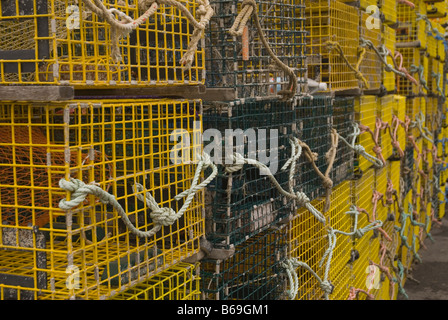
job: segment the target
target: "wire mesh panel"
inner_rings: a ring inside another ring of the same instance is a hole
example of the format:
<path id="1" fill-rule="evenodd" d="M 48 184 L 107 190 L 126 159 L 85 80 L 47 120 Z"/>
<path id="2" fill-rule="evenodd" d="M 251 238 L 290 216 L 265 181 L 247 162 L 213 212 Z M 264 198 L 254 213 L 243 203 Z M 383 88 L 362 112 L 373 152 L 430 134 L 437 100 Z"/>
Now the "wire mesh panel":
<path id="1" fill-rule="evenodd" d="M 242 9 L 240 0 L 218 0 L 211 3 L 215 13 L 206 32 L 206 52 L 207 86 L 211 88 L 226 88 L 236 90 L 236 98 L 274 97 L 278 95 L 280 90 L 292 90 L 288 87 L 290 79 L 287 74 L 276 66 L 273 59 L 263 42 L 264 36 L 274 55 L 295 72 L 298 78 L 299 92 L 304 92 L 306 83 L 305 46 L 305 22 L 304 5 L 302 0 L 291 0 L 275 1 L 265 0 L 257 1 L 258 8 L 253 14 L 257 14 L 261 25 L 262 37 L 257 28 L 255 19 L 252 15 L 241 36 L 233 36 L 229 32 Z"/>
<path id="2" fill-rule="evenodd" d="M 299 133 L 298 136 L 301 141 L 309 146 L 312 152 L 317 155 L 314 162 L 320 172 L 324 174 L 328 166 L 327 153 L 331 146 L 330 134 L 332 111 L 332 97 L 315 95 L 312 98 L 308 97 L 300 98 L 295 108 L 297 129 Z M 302 156 L 299 161 L 297 172 L 294 178 L 294 184 L 297 191 L 304 192 L 311 200 L 323 195 L 325 190 L 322 179 L 316 172 L 313 166 L 305 156 Z"/>
<path id="3" fill-rule="evenodd" d="M 5 298 L 18 299 L 17 286 L 26 287 L 26 294 L 22 291 L 21 299 L 64 299 L 76 297 L 87 299 L 104 299 L 142 280 L 199 251 L 199 238 L 204 235 L 203 200 L 202 191 L 196 194 L 180 218 L 165 226 L 157 224 L 153 206 L 139 196 L 151 196 L 157 205 L 179 211 L 186 200 L 173 201 L 174 196 L 191 188 L 196 166 L 192 163 L 173 161 L 172 150 L 176 145 L 170 138 L 174 129 L 181 129 L 190 136 L 201 131 L 201 102 L 182 100 L 136 100 L 130 101 L 110 100 L 39 104 L 5 103 L 0 106 L 1 153 L 0 168 L 0 248 L 1 284 L 16 287 L 2 290 Z M 184 145 L 177 149 L 191 157 L 200 151 L 200 146 Z M 127 215 L 128 219 L 122 219 L 119 208 Z M 142 236 L 139 232 L 147 232 L 154 235 Z M 95 193 L 83 193 L 87 188 Z"/>
<path id="4" fill-rule="evenodd" d="M 332 126 L 342 137 L 346 137 L 352 133 L 351 126 L 355 119 L 354 106 L 354 97 L 336 97 L 333 101 L 333 109 Z M 331 176 L 333 183 L 333 187 L 344 181 L 353 178 L 354 174 L 354 151 L 344 143 L 339 142 Z"/>
<path id="5" fill-rule="evenodd" d="M 204 140 L 210 139 L 210 143 L 206 142 L 205 150 L 210 153 L 215 162 L 225 164 L 218 167 L 219 172 L 216 178 L 208 187 L 206 193 L 206 231 L 208 240 L 218 247 L 228 247 L 232 245 L 237 245 L 264 229 L 286 217 L 292 212 L 291 207 L 292 203 L 281 194 L 267 176 L 262 174 L 258 168 L 246 163 L 241 170 L 230 172 L 226 171 L 226 166 L 235 163 L 230 157 L 236 152 L 247 158 L 257 160 L 264 163 L 285 190 L 289 190 L 289 170 L 280 170 L 291 156 L 290 138 L 297 137 L 298 131 L 295 119 L 294 103 L 275 100 L 252 101 L 208 104 L 204 106 Z M 219 139 L 205 137 L 207 131 L 217 135 Z"/>
<path id="6" fill-rule="evenodd" d="M 380 47 L 382 42 L 381 25 L 377 27 L 372 27 L 369 23 L 372 15 L 360 10 L 360 17 L 359 32 L 361 49 L 362 48 L 366 50 L 360 65 L 359 70 L 368 83 L 365 89 L 374 90 L 379 90 L 382 82 L 381 75 L 383 65 L 382 65 L 380 57 L 376 54 L 374 50 L 363 46 L 363 41 L 368 41 L 376 48 Z"/>
<path id="7" fill-rule="evenodd" d="M 395 29 L 392 28 L 385 24 L 382 24 L 382 44 L 391 52 L 392 56 L 395 56 L 396 33 Z M 383 85 L 387 92 L 391 92 L 396 90 L 396 74 L 393 72 L 387 71 L 383 65 L 382 72 L 382 81 Z M 394 66 L 392 57 L 389 54 L 386 58 L 387 63 Z M 395 1 L 392 2 L 396 3 Z"/>
<path id="8" fill-rule="evenodd" d="M 287 235 L 285 226 L 278 230 L 273 229 L 267 230 L 249 239 L 235 248 L 235 254 L 231 257 L 225 260 L 201 260 L 201 291 L 203 300 L 279 300 L 284 299 L 287 286 L 287 278 L 281 265 L 287 256 Z"/>
<path id="9" fill-rule="evenodd" d="M 359 88 L 358 80 L 350 66 L 355 67 L 358 61 L 359 27 L 359 11 L 355 8 L 334 0 L 306 0 L 306 28 L 309 33 L 309 37 L 307 37 L 308 73 L 308 77 L 316 81 L 328 83 L 327 87 L 329 91 L 334 91 L 348 89 Z M 336 49 L 331 49 L 329 45 L 328 41 L 337 42 L 350 65 L 349 67 Z"/>
<path id="10" fill-rule="evenodd" d="M 99 16 L 103 14 L 102 8 L 97 12 L 92 11 L 85 3 L 94 4 L 89 0 L 82 1 L 66 0 L 59 1 L 49 0 L 1 1 L 0 28 L 2 32 L 0 43 L 0 84 L 48 84 L 73 85 L 79 87 L 131 86 L 199 84 L 203 83 L 205 66 L 204 49 L 199 47 L 194 54 L 191 68 L 184 70 L 184 62 L 182 58 L 190 48 L 193 27 L 185 14 L 175 6 L 164 5 L 156 6 L 155 14 L 146 19 L 128 34 L 121 31 Z M 126 18 L 114 19 L 117 24 L 127 23 L 142 16 L 149 8 L 143 0 L 121 1 L 107 1 L 103 1 L 106 10 L 126 15 Z M 200 16 L 197 2 L 192 0 L 180 0 L 179 3 L 189 11 L 195 19 L 200 20 Z"/>
<path id="11" fill-rule="evenodd" d="M 306 208 L 299 208 L 295 217 L 290 222 L 288 228 L 288 233 L 289 253 L 292 258 L 296 258 L 310 266 L 312 270 L 319 270 L 319 263 L 322 258 L 328 243 L 325 231 L 321 222 L 316 219 Z M 322 292 L 319 288 L 319 284 L 315 277 L 310 273 L 300 267 L 297 271 L 298 275 L 299 285 L 297 297 L 298 300 L 317 300 L 322 298 Z M 322 212 L 324 208 L 324 200 L 316 199 L 310 203 L 318 210 Z"/>
<path id="12" fill-rule="evenodd" d="M 397 3 L 397 17 L 398 25 L 396 29 L 397 35 L 396 39 L 398 43 L 403 43 L 403 46 L 411 46 L 423 48 L 423 49 L 427 47 L 426 22 L 424 19 L 419 18 L 418 14 L 426 15 L 426 4 L 421 0 L 417 0 L 414 4 L 414 8 L 404 3 Z"/>
<path id="13" fill-rule="evenodd" d="M 367 291 L 366 282 L 369 273 L 365 271 L 369 269 L 369 260 L 372 259 L 371 252 L 371 247 L 378 247 L 378 239 L 376 231 L 370 231 L 360 238 L 355 238 L 353 241 L 352 255 L 350 260 L 351 264 L 352 284 L 355 289 L 359 289 Z M 358 225 L 362 227 L 368 225 L 372 219 L 373 204 L 372 199 L 375 186 L 375 172 L 373 168 L 369 168 L 359 179 L 351 181 L 351 185 L 352 203 L 360 209 L 366 210 L 358 216 Z M 358 295 L 358 299 L 365 299 L 366 295 Z"/>
<path id="14" fill-rule="evenodd" d="M 396 24 L 397 20 L 397 1 L 391 0 L 379 0 L 378 3 L 379 8 L 381 12 L 384 17 L 384 23 L 388 25 L 392 25 Z"/>
<path id="15" fill-rule="evenodd" d="M 128 289 L 113 296 L 110 300 L 200 300 L 200 268 L 199 263 L 195 265 L 181 262 L 168 269 L 156 274 L 148 279 Z"/>
<path id="16" fill-rule="evenodd" d="M 387 189 L 387 178 L 388 170 L 387 165 L 380 169 L 375 169 L 375 190 L 382 196 L 379 200 L 375 200 L 375 194 L 372 200 L 376 209 L 376 218 L 384 222 L 387 218 L 387 213 L 388 211 L 385 205 L 385 201 Z"/>
<path id="17" fill-rule="evenodd" d="M 336 234 L 336 246 L 334 247 L 329 275 L 329 279 L 335 287 L 333 292 L 330 296 L 330 299 L 335 300 L 345 299 L 349 294 L 351 271 L 350 273 L 349 263 L 351 258 L 352 238 L 343 234 Z M 353 231 L 353 219 L 351 215 L 346 213 L 350 210 L 351 200 L 351 196 L 350 181 L 345 181 L 334 188 L 331 197 L 331 208 L 326 214 L 330 227 L 337 230 L 348 233 Z"/>

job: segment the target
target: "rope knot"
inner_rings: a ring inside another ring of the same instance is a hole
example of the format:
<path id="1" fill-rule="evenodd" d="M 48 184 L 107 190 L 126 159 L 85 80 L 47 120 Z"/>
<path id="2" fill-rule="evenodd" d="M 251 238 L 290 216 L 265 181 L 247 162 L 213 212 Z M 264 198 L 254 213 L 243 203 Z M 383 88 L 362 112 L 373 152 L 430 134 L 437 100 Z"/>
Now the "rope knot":
<path id="1" fill-rule="evenodd" d="M 324 282 L 323 280 L 320 284 L 321 289 L 327 294 L 329 295 L 333 293 L 334 288 L 334 284 L 333 286 L 330 281 L 326 280 Z"/>
<path id="2" fill-rule="evenodd" d="M 153 220 L 155 224 L 166 226 L 169 226 L 174 224 L 174 223 L 178 218 L 178 216 L 174 210 L 174 209 L 167 207 L 163 207 L 152 211 L 150 215 Z"/>
<path id="3" fill-rule="evenodd" d="M 300 206 L 304 206 L 309 203 L 310 203 L 310 200 L 305 193 L 301 192 L 297 192 L 296 195 L 296 199 L 299 205 Z"/>
<path id="4" fill-rule="evenodd" d="M 364 147 L 365 146 L 359 145 L 355 145 L 353 149 L 356 153 L 361 154 L 365 153 L 366 151 Z"/>

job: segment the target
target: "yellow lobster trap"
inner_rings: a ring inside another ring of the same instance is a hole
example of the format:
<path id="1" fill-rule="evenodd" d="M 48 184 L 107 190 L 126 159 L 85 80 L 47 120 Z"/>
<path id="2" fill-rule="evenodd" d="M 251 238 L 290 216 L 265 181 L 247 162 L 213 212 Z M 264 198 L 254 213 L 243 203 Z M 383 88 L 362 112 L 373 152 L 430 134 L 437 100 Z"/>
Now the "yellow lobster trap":
<path id="1" fill-rule="evenodd" d="M 358 60 L 359 30 L 359 11 L 355 8 L 334 0 L 305 0 L 306 30 L 308 31 L 307 44 L 308 77 L 319 82 L 326 82 L 328 91 L 334 91 L 359 88 L 356 67 Z"/>
<path id="2" fill-rule="evenodd" d="M 203 202 L 202 190 L 194 192 L 189 188 L 196 188 L 194 178 L 200 179 L 199 167 L 206 168 L 202 160 L 193 157 L 202 151 L 200 145 L 184 143 L 189 137 L 201 132 L 201 100 L 144 100 L 122 101 L 118 100 L 86 101 L 81 100 L 59 103 L 3 103 L 0 107 L 0 178 L 0 247 L 2 251 L 0 261 L 2 296 L 9 299 L 106 299 L 198 252 L 200 237 L 204 235 Z M 175 136 L 185 138 L 184 142 L 177 144 Z"/>
<path id="3" fill-rule="evenodd" d="M 198 263 L 194 265 L 182 262 L 181 262 L 157 274 L 131 288 L 130 288 L 114 296 L 109 300 L 200 300 L 200 264 Z"/>
<path id="4" fill-rule="evenodd" d="M 397 34 L 396 38 L 397 42 L 397 48 L 408 47 L 415 47 L 425 49 L 427 46 L 427 32 L 426 34 L 427 22 L 422 17 L 426 15 L 426 4 L 421 0 L 416 0 L 414 4 L 414 8 L 404 3 L 397 3 L 397 19 L 398 25 L 396 29 Z"/>
<path id="5" fill-rule="evenodd" d="M 205 73 L 204 49 L 201 44 L 201 24 L 206 24 L 211 12 L 207 1 L 179 0 L 175 6 L 165 1 L 153 2 L 149 7 L 144 0 L 123 1 L 61 0 L 37 0 L 35 1 L 14 1 L 2 2 L 0 9 L 0 27 L 2 34 L 0 41 L 0 84 L 39 84 L 72 85 L 78 87 L 103 87 L 111 85 L 117 87 L 198 84 L 204 83 Z M 200 10 L 199 4 L 205 4 L 206 10 Z"/>

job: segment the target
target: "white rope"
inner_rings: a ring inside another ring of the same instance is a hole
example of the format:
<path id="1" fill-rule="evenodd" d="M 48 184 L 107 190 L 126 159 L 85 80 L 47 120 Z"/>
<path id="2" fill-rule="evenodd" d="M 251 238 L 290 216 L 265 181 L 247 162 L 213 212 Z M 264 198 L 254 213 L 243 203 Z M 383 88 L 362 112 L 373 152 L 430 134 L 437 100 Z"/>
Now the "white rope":
<path id="1" fill-rule="evenodd" d="M 295 200 L 298 204 L 298 206 L 305 207 L 314 215 L 317 220 L 325 225 L 326 221 L 324 215 L 312 205 L 310 199 L 302 192 L 295 192 L 293 189 L 293 179 L 296 169 L 296 164 L 301 155 L 302 149 L 299 143 L 298 139 L 290 140 L 292 148 L 291 157 L 280 170 L 286 170 L 290 167 L 289 176 L 289 192 L 283 189 L 283 188 L 266 165 L 254 159 L 246 159 L 241 154 L 235 153 L 232 158 L 234 163 L 235 164 L 226 166 L 226 172 L 233 173 L 242 169 L 245 164 L 251 165 L 259 169 L 261 174 L 266 175 L 281 194 L 292 200 Z"/>
<path id="2" fill-rule="evenodd" d="M 299 281 L 298 276 L 296 270 L 299 266 L 299 261 L 295 258 L 291 258 L 281 262 L 280 266 L 284 268 L 287 274 L 290 284 L 291 282 L 291 286 L 290 290 L 287 290 L 287 293 L 290 299 L 293 300 L 296 298 L 298 292 L 299 286 Z"/>
<path id="3" fill-rule="evenodd" d="M 134 193 L 139 192 L 136 196 L 140 201 L 145 202 L 150 210 L 152 211 L 150 215 L 155 225 L 151 230 L 145 232 L 141 231 L 135 227 L 122 207 L 118 202 L 115 197 L 99 187 L 92 184 L 87 184 L 77 179 L 70 179 L 70 182 L 62 178 L 59 182 L 59 187 L 71 193 L 71 200 L 62 199 L 59 203 L 59 208 L 66 211 L 72 210 L 81 204 L 89 194 L 96 196 L 104 204 L 111 204 L 120 216 L 132 234 L 142 238 L 148 238 L 154 236 L 164 226 L 169 226 L 175 223 L 178 219 L 182 217 L 190 205 L 196 193 L 202 189 L 215 178 L 218 172 L 217 168 L 211 161 L 210 157 L 204 154 L 199 161 L 190 189 L 177 196 L 175 200 L 188 196 L 177 214 L 172 208 L 160 207 L 150 193 L 146 192 L 144 197 L 140 192 L 144 192 L 144 188 L 140 183 L 133 187 Z M 198 181 L 203 170 L 210 167 L 213 169 L 211 175 L 202 183 L 198 185 Z"/>
<path id="4" fill-rule="evenodd" d="M 356 138 L 360 135 L 361 131 L 360 132 L 359 125 L 355 122 L 353 122 L 352 125 L 354 129 L 354 133 L 350 133 L 349 137 L 353 137 L 351 142 L 349 142 L 343 137 L 338 133 L 340 139 L 356 153 L 362 156 L 367 160 L 372 163 L 375 167 L 379 169 L 383 167 L 384 165 L 383 161 L 382 161 L 376 157 L 373 156 L 366 152 L 365 148 L 361 145 L 355 145 Z"/>

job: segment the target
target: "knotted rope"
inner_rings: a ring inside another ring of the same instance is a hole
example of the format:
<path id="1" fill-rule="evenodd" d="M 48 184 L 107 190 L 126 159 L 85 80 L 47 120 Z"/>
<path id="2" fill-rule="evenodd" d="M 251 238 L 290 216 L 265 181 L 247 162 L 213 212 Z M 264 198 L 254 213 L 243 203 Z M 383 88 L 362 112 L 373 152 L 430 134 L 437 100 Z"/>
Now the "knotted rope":
<path id="1" fill-rule="evenodd" d="M 193 63 L 195 54 L 200 40 L 206 27 L 209 23 L 214 13 L 214 11 L 208 0 L 196 0 L 199 5 L 197 13 L 200 17 L 200 21 L 196 20 L 186 7 L 177 0 L 146 0 L 142 2 L 142 7 L 148 8 L 139 18 L 134 19 L 115 8 L 107 9 L 101 0 L 83 0 L 87 8 L 109 23 L 111 27 L 111 42 L 112 40 L 111 57 L 116 62 L 120 62 L 122 58 L 118 44 L 120 38 L 126 36 L 146 21 L 157 12 L 160 4 L 169 5 L 178 8 L 182 13 L 194 27 L 190 42 L 185 54 L 180 61 L 184 69 L 190 69 Z M 118 20 L 114 15 L 115 13 L 118 17 Z"/>
<path id="2" fill-rule="evenodd" d="M 355 145 L 356 138 L 361 134 L 361 131 L 358 124 L 355 122 L 353 122 L 352 125 L 355 131 L 348 136 L 353 138 L 351 142 L 349 142 L 338 133 L 339 139 L 340 139 L 356 153 L 359 155 L 363 156 L 367 160 L 372 163 L 375 167 L 379 169 L 383 167 L 384 165 L 383 161 L 367 153 L 365 149 L 362 145 Z"/>
<path id="3" fill-rule="evenodd" d="M 86 184 L 80 180 L 71 178 L 70 181 L 63 179 L 59 181 L 59 187 L 71 193 L 71 200 L 62 199 L 59 203 L 59 208 L 66 211 L 72 210 L 85 201 L 88 195 L 93 195 L 99 199 L 103 204 L 110 205 L 116 210 L 131 233 L 142 238 L 148 238 L 154 236 L 164 226 L 169 226 L 182 217 L 185 212 L 188 208 L 197 192 L 203 188 L 214 179 L 218 172 L 217 168 L 211 161 L 210 157 L 205 154 L 200 158 L 190 189 L 182 193 L 182 196 L 179 195 L 177 200 L 187 195 L 187 198 L 177 214 L 172 208 L 161 208 L 149 192 L 146 192 L 145 197 L 140 193 L 135 196 L 141 201 L 145 201 L 149 209 L 152 211 L 150 215 L 155 225 L 151 230 L 144 232 L 135 227 L 122 207 L 118 202 L 115 197 L 102 189 L 98 186 L 91 184 Z M 212 174 L 202 183 L 198 186 L 198 181 L 200 177 L 202 170 L 212 166 Z M 135 189 L 133 185 L 134 192 L 140 192 L 144 191 L 144 187 L 140 184 L 136 184 Z"/>
<path id="4" fill-rule="evenodd" d="M 344 53 L 343 49 L 339 43 L 339 42 L 335 41 L 335 35 L 333 35 L 332 38 L 334 40 L 330 40 L 325 43 L 325 44 L 329 51 L 336 50 L 339 55 L 345 63 L 349 68 L 351 70 L 354 72 L 356 78 L 363 83 L 366 89 L 369 89 L 369 83 L 360 70 L 360 66 L 363 60 L 366 53 L 366 49 L 367 48 L 363 47 L 358 48 L 358 60 L 355 66 L 355 67 L 351 65 Z"/>
<path id="5" fill-rule="evenodd" d="M 428 92 L 429 90 L 426 79 L 424 77 L 424 67 L 420 65 L 421 66 L 417 66 L 413 64 L 412 64 L 410 69 L 410 73 L 417 73 L 419 77 L 420 83 Z"/>
<path id="6" fill-rule="evenodd" d="M 428 128 L 424 127 L 425 121 L 425 117 L 422 111 L 420 111 L 415 117 L 415 121 L 411 121 L 410 126 L 410 128 L 414 128 L 417 127 L 421 134 L 423 138 L 424 138 L 429 142 L 434 145 L 434 142 L 432 138 L 433 136 L 431 132 L 430 132 Z"/>
<path id="7" fill-rule="evenodd" d="M 398 129 L 402 123 L 402 121 L 395 115 L 393 115 L 392 118 L 392 122 L 390 128 L 390 133 L 393 147 L 397 150 L 399 157 L 399 158 L 403 158 L 404 154 L 404 152 L 400 145 L 400 144 L 397 138 L 398 130 Z"/>
<path id="8" fill-rule="evenodd" d="M 292 258 L 290 259 L 286 259 L 280 263 L 280 266 L 285 269 L 286 272 L 291 286 L 290 290 L 287 290 L 287 293 L 290 299 L 293 300 L 296 298 L 299 288 L 299 281 L 298 276 L 296 270 L 300 265 L 297 259 L 296 258 Z"/>
<path id="9" fill-rule="evenodd" d="M 445 95 L 443 91 L 443 90 L 440 85 L 441 84 L 442 76 L 440 73 L 435 73 L 433 70 L 430 75 L 436 79 L 437 89 L 437 91 L 443 99 L 444 97 L 445 99 Z"/>
<path id="10" fill-rule="evenodd" d="M 272 49 L 264 33 L 258 14 L 258 6 L 255 0 L 243 0 L 241 7 L 241 11 L 235 19 L 234 23 L 229 30 L 230 34 L 237 37 L 242 36 L 244 30 L 250 18 L 253 17 L 258 34 L 262 43 L 270 56 L 273 60 L 275 65 L 285 73 L 289 78 L 288 90 L 282 90 L 278 92 L 282 97 L 283 100 L 290 100 L 296 95 L 298 87 L 298 79 L 293 69 L 281 61 Z"/>

